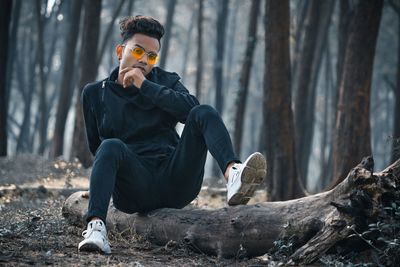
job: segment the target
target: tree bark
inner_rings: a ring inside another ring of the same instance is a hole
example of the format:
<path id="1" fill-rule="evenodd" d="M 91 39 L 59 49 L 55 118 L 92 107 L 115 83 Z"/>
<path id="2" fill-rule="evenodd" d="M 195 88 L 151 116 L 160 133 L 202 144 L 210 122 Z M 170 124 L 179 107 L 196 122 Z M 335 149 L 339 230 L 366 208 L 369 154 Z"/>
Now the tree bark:
<path id="1" fill-rule="evenodd" d="M 191 20 L 187 30 L 179 33 L 179 37 L 180 39 L 182 34 L 184 36 L 183 38 L 185 39 L 184 44 L 182 43 L 183 48 L 184 46 L 182 60 L 183 61 L 181 65 L 182 65 L 180 73 L 181 78 L 182 82 L 188 80 L 186 79 L 188 71 L 188 63 L 190 60 L 190 53 L 193 47 L 192 42 L 192 36 L 196 19 L 198 13 L 198 9 L 194 8 L 194 5 L 192 8 L 192 13 L 191 17 L 194 18 Z M 199 99 L 197 95 L 197 92 L 196 95 L 198 99 Z"/>
<path id="2" fill-rule="evenodd" d="M 31 38 L 30 41 L 23 42 L 23 48 L 19 51 L 24 51 L 23 55 L 17 57 L 18 66 L 22 66 L 18 70 L 18 75 L 20 75 L 18 81 L 19 85 L 19 89 L 23 97 L 24 107 L 23 116 L 23 120 L 18 138 L 17 144 L 16 151 L 24 153 L 33 152 L 29 150 L 29 139 L 31 131 L 31 115 L 32 99 L 33 95 L 36 90 L 36 83 L 30 83 L 30 86 L 26 86 L 26 77 L 24 65 L 29 66 L 28 71 L 28 81 L 34 81 L 34 73 L 35 63 L 38 57 L 38 53 L 31 53 L 36 50 L 34 48 L 34 42 Z M 35 54 L 35 56 L 28 57 L 24 56 L 27 54 Z M 28 49 L 24 48 L 28 42 L 29 44 Z M 28 62 L 24 62 L 24 60 L 28 60 Z"/>
<path id="3" fill-rule="evenodd" d="M 267 189 L 270 200 L 282 200 L 291 199 L 303 196 L 303 192 L 298 177 L 298 173 L 295 156 L 295 147 L 293 117 L 291 106 L 290 75 L 289 36 L 289 1 L 267 1 L 266 6 L 265 45 L 266 43 L 265 58 L 264 95 L 264 130 L 266 138 L 265 145 L 266 157 L 268 162 L 267 171 Z"/>
<path id="4" fill-rule="evenodd" d="M 97 66 L 101 65 L 102 59 L 106 49 L 108 42 L 110 42 L 111 38 L 110 38 L 112 30 L 113 30 L 115 26 L 114 24 L 116 19 L 120 13 L 123 5 L 125 2 L 125 0 L 120 0 L 120 1 L 117 7 L 114 12 L 111 20 L 108 26 L 106 32 L 105 30 L 104 36 L 101 43 L 99 52 L 97 56 Z M 100 0 L 99 0 L 100 2 L 102 1 Z"/>
<path id="5" fill-rule="evenodd" d="M 162 51 L 159 66 L 164 69 L 166 65 L 167 58 L 171 36 L 172 29 L 173 23 L 173 19 L 175 11 L 175 8 L 177 0 L 169 0 L 167 10 L 167 17 L 165 25 L 165 34 L 163 38 L 162 49 Z"/>
<path id="6" fill-rule="evenodd" d="M 196 77 L 195 84 L 196 96 L 199 101 L 201 100 L 201 92 L 202 92 L 201 88 L 202 84 L 203 68 L 203 12 L 204 0 L 199 0 L 198 3 L 198 10 L 197 31 L 197 64 Z"/>
<path id="7" fill-rule="evenodd" d="M 397 82 L 395 90 L 394 88 L 395 96 L 395 110 L 393 126 L 393 142 L 392 147 L 391 162 L 393 162 L 399 158 L 400 158 L 400 12 L 398 12 L 398 48 L 397 55 L 398 59 L 397 64 Z"/>
<path id="8" fill-rule="evenodd" d="M 18 45 L 17 44 L 17 35 L 19 27 L 20 17 L 22 4 L 22 0 L 16 0 L 13 7 L 12 8 L 12 16 L 11 31 L 9 35 L 10 37 L 8 41 L 9 53 L 8 57 L 12 59 L 16 58 L 15 57 Z M 5 100 L 7 105 L 6 109 L 8 113 L 8 107 L 9 101 L 12 85 L 12 81 L 13 81 L 12 77 L 14 65 L 15 60 L 8 60 L 7 65 L 6 81 L 9 81 L 7 82 L 6 93 L 6 100 Z"/>
<path id="9" fill-rule="evenodd" d="M 7 111 L 8 104 L 6 103 L 7 87 L 7 83 L 10 82 L 6 80 L 7 71 L 8 55 L 8 47 L 9 27 L 11 19 L 12 5 L 13 4 L 11 0 L 7 0 L 2 3 L 0 10 L 0 156 L 7 156 L 7 118 L 8 110 Z"/>
<path id="10" fill-rule="evenodd" d="M 81 48 L 80 67 L 80 73 L 79 77 L 77 99 L 75 108 L 76 112 L 74 127 L 74 131 L 71 152 L 71 157 L 77 157 L 85 168 L 89 167 L 93 161 L 86 141 L 86 137 L 81 100 L 80 99 L 84 86 L 90 82 L 92 82 L 96 79 L 98 68 L 98 66 L 92 64 L 93 58 L 96 58 L 98 48 L 98 44 L 100 27 L 101 0 L 85 0 L 84 5 L 84 17 Z"/>
<path id="11" fill-rule="evenodd" d="M 47 116 L 48 106 L 45 87 L 44 82 L 44 44 L 43 36 L 44 26 L 43 18 L 41 12 L 41 0 L 36 0 L 35 4 L 37 24 L 37 31 L 38 35 L 37 39 L 38 47 L 38 56 L 39 78 L 39 85 L 40 83 L 39 90 L 40 98 L 39 111 L 40 115 L 39 142 L 39 154 L 43 155 L 46 148 L 47 138 L 47 129 L 48 125 Z"/>
<path id="12" fill-rule="evenodd" d="M 297 75 L 294 79 L 294 92 L 296 92 L 294 116 L 295 120 L 295 132 L 296 142 L 297 162 L 299 167 L 300 175 L 303 184 L 307 187 L 307 172 L 309 156 L 311 148 L 312 136 L 314 121 L 314 114 L 311 107 L 315 104 L 315 94 L 311 85 L 312 81 L 313 70 L 317 70 L 314 66 L 316 63 L 316 51 L 318 35 L 322 26 L 322 18 L 323 5 L 327 1 L 312 1 L 309 6 L 305 23 L 305 34 L 297 66 L 299 69 L 294 71 Z"/>
<path id="13" fill-rule="evenodd" d="M 257 38 L 257 34 L 258 16 L 260 5 L 260 0 L 255 0 L 251 2 L 249 18 L 248 32 L 246 49 L 244 57 L 243 64 L 239 81 L 239 89 L 236 97 L 236 101 L 235 105 L 236 109 L 235 119 L 234 134 L 234 141 L 235 153 L 240 156 L 241 154 L 242 139 L 243 133 L 244 117 L 246 109 L 246 105 L 248 92 L 248 88 L 250 79 L 251 69 L 253 62 L 253 56 L 256 45 Z"/>
<path id="14" fill-rule="evenodd" d="M 171 240 L 188 246 L 200 252 L 226 258 L 235 257 L 251 257 L 265 254 L 272 248 L 275 240 L 293 237 L 295 241 L 293 245 L 294 252 L 289 258 L 296 264 L 309 264 L 316 260 L 340 241 L 344 240 L 357 229 L 363 231 L 368 223 L 376 222 L 380 209 L 392 201 L 400 201 L 398 190 L 400 183 L 400 159 L 380 173 L 373 173 L 369 167 L 373 158 L 365 158 L 363 164 L 358 165 L 350 172 L 345 180 L 332 190 L 303 198 L 286 201 L 257 203 L 256 205 L 228 207 L 215 210 L 185 209 L 160 209 L 144 214 L 125 214 L 110 206 L 107 217 L 107 225 L 110 230 L 121 233 L 138 234 L 143 236 L 153 243 L 159 245 L 165 245 Z M 88 199 L 82 197 L 82 191 L 73 194 L 65 201 L 62 211 L 63 216 L 72 224 L 83 226 L 88 203 Z"/>
<path id="15" fill-rule="evenodd" d="M 216 39 L 216 55 L 214 65 L 214 71 L 216 87 L 215 93 L 215 107 L 218 112 L 222 115 L 223 109 L 223 92 L 222 94 L 223 86 L 223 68 L 225 45 L 225 39 L 226 23 L 228 15 L 228 4 L 229 4 L 228 0 L 223 0 L 218 2 L 217 26 Z"/>
<path id="16" fill-rule="evenodd" d="M 50 155 L 50 156 L 54 158 L 63 154 L 64 134 L 68 112 L 71 105 L 71 101 L 74 85 L 73 81 L 74 73 L 74 67 L 76 46 L 78 38 L 79 28 L 81 13 L 82 1 L 75 0 L 72 4 L 70 27 L 67 35 L 65 55 L 65 60 L 63 74 L 57 108 L 56 121 L 53 139 L 52 149 Z"/>
<path id="17" fill-rule="evenodd" d="M 347 172 L 363 157 L 371 154 L 371 134 L 369 117 L 370 107 L 370 96 L 373 64 L 376 44 L 383 4 L 383 0 L 367 0 L 363 1 L 359 1 L 355 9 L 355 13 L 350 22 L 342 75 L 342 79 L 340 82 L 340 89 L 336 125 L 336 131 L 333 148 L 333 176 L 336 180 L 332 186 L 337 184 L 344 179 Z"/>
<path id="18" fill-rule="evenodd" d="M 216 29 L 217 27 L 216 36 L 216 52 L 214 64 L 215 91 L 215 107 L 218 112 L 222 117 L 224 103 L 223 98 L 223 91 L 224 69 L 223 70 L 224 62 L 225 44 L 226 34 L 225 36 L 228 13 L 229 0 L 222 0 L 217 2 L 218 9 L 217 10 L 217 22 Z M 212 184 L 216 183 L 220 177 L 221 172 L 216 161 L 213 159 L 212 166 Z"/>

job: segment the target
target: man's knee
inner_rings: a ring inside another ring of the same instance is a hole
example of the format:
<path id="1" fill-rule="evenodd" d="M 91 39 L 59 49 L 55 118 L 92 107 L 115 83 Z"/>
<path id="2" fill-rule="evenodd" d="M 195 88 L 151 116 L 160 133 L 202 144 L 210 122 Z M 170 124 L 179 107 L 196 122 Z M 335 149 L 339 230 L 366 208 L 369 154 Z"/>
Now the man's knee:
<path id="1" fill-rule="evenodd" d="M 198 106 L 193 107 L 189 114 L 189 117 L 202 118 L 206 118 L 212 116 L 219 116 L 219 114 L 215 108 L 209 105 L 198 105 Z"/>
<path id="2" fill-rule="evenodd" d="M 110 138 L 112 139 L 106 139 L 101 143 L 99 148 L 96 154 L 96 157 L 116 157 L 121 155 L 125 145 L 120 139 L 114 138 Z"/>

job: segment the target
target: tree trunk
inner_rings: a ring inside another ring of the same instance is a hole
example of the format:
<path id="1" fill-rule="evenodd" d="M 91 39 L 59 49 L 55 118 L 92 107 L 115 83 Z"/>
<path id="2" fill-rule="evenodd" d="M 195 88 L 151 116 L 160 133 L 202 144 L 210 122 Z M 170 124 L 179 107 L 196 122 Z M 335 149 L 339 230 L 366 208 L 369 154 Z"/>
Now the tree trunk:
<path id="1" fill-rule="evenodd" d="M 11 19 L 12 5 L 13 4 L 11 0 L 3 1 L 0 10 L 0 156 L 7 156 L 7 125 L 8 103 L 6 103 L 7 89 L 7 83 L 10 82 L 6 80 L 7 71 L 8 55 L 8 47 L 9 27 Z"/>
<path id="2" fill-rule="evenodd" d="M 197 64 L 196 77 L 195 84 L 196 96 L 199 101 L 201 100 L 201 92 L 202 92 L 201 88 L 202 84 L 203 68 L 203 12 L 204 0 L 199 0 L 198 3 L 198 10 L 197 31 Z"/>
<path id="3" fill-rule="evenodd" d="M 324 107 L 322 123 L 320 131 L 322 131 L 320 144 L 321 142 L 320 169 L 320 176 L 318 180 L 318 184 L 316 188 L 317 191 L 320 191 L 327 186 L 328 186 L 331 180 L 329 177 L 331 177 L 331 169 L 329 166 L 331 154 L 331 135 L 328 130 L 332 128 L 330 117 L 331 118 L 334 111 L 330 102 L 333 102 L 334 93 L 334 85 L 332 73 L 332 65 L 331 60 L 330 45 L 328 41 L 327 45 L 327 49 L 325 51 L 325 73 L 324 78 L 326 82 L 325 93 L 323 97 L 324 99 Z"/>
<path id="4" fill-rule="evenodd" d="M 227 42 L 229 45 L 226 49 L 227 62 L 226 63 L 227 68 L 226 70 L 227 74 L 224 76 L 228 78 L 225 79 L 224 92 L 232 88 L 232 84 L 236 83 L 235 79 L 232 78 L 232 73 L 236 73 L 237 69 L 233 63 L 237 56 L 236 50 L 238 41 L 237 34 L 237 23 L 238 13 L 241 9 L 240 5 L 242 5 L 244 1 L 233 1 L 233 6 L 229 15 L 230 19 L 228 23 L 229 30 L 226 30 L 227 37 Z"/>
<path id="5" fill-rule="evenodd" d="M 97 0 L 85 0 L 84 5 L 84 17 L 81 48 L 80 69 L 77 98 L 75 109 L 76 113 L 72 146 L 71 151 L 71 156 L 79 159 L 83 166 L 88 167 L 92 164 L 92 157 L 90 153 L 86 139 L 85 129 L 83 116 L 82 105 L 80 98 L 84 87 L 87 83 L 92 82 L 96 79 L 98 68 L 98 66 L 92 64 L 92 59 L 96 58 L 98 47 L 97 48 L 98 43 L 100 27 L 101 1 Z"/>
<path id="6" fill-rule="evenodd" d="M 63 74 L 57 108 L 56 121 L 53 140 L 52 150 L 50 156 L 54 158 L 63 154 L 63 147 L 65 126 L 69 109 L 71 104 L 71 100 L 74 87 L 73 80 L 74 76 L 76 43 L 77 44 L 79 28 L 81 13 L 82 1 L 76 0 L 72 4 L 70 26 L 67 36 L 66 44 L 65 57 L 64 55 L 65 60 Z"/>
<path id="7" fill-rule="evenodd" d="M 293 254 L 289 257 L 296 265 L 309 264 L 321 257 L 326 251 L 342 240 L 352 241 L 346 238 L 355 231 L 363 231 L 368 223 L 376 222 L 380 210 L 392 201 L 399 201 L 398 187 L 400 183 L 400 160 L 381 172 L 372 174 L 372 170 L 366 167 L 372 163 L 372 157 L 362 160 L 367 165 L 359 164 L 350 172 L 345 180 L 332 190 L 303 198 L 286 201 L 257 203 L 256 205 L 228 207 L 215 210 L 188 209 L 161 209 L 143 214 L 125 214 L 110 206 L 107 217 L 107 225 L 110 230 L 121 233 L 138 234 L 157 245 L 165 245 L 171 240 L 188 246 L 200 252 L 226 258 L 235 257 L 251 257 L 266 254 L 274 245 L 274 241 L 291 237 L 294 241 L 293 246 Z M 65 201 L 62 211 L 63 216 L 71 223 L 83 226 L 88 204 L 88 199 L 82 197 L 82 191 L 73 194 Z"/>
<path id="8" fill-rule="evenodd" d="M 239 81 L 239 89 L 236 97 L 236 101 L 235 105 L 236 109 L 235 119 L 234 134 L 234 140 L 235 152 L 239 157 L 241 154 L 242 139 L 243 133 L 244 117 L 246 109 L 246 106 L 251 69 L 253 62 L 253 56 L 256 45 L 257 34 L 258 16 L 260 5 L 260 0 L 255 0 L 251 2 L 251 5 L 249 17 L 248 32 L 246 49 L 244 57 L 243 64 Z"/>
<path id="9" fill-rule="evenodd" d="M 123 5 L 125 2 L 125 0 L 120 0 L 120 1 L 117 7 L 114 12 L 111 20 L 109 24 L 108 25 L 107 29 L 105 32 L 101 43 L 99 52 L 97 56 L 97 66 L 101 65 L 101 62 L 106 49 L 108 42 L 113 38 L 110 38 L 112 30 L 113 30 L 115 26 L 114 24 L 116 19 L 120 13 Z M 97 5 L 98 5 L 98 3 L 94 3 Z M 102 1 L 100 0 L 99 0 L 100 2 Z M 97 69 L 96 72 L 97 74 Z"/>
<path id="10" fill-rule="evenodd" d="M 215 90 L 215 107 L 218 112 L 222 117 L 223 109 L 223 73 L 224 58 L 225 46 L 225 36 L 228 13 L 228 7 L 229 3 L 228 0 L 222 0 L 217 3 L 218 8 L 217 13 L 217 19 L 216 46 L 216 52 L 214 64 Z M 212 177 L 215 179 L 210 182 L 215 184 L 219 179 L 221 172 L 216 161 L 213 159 L 212 168 Z"/>
<path id="11" fill-rule="evenodd" d="M 223 108 L 223 92 L 222 94 L 223 86 L 223 68 L 225 45 L 225 39 L 226 23 L 228 15 L 228 4 L 229 4 L 228 0 L 223 0 L 218 2 L 217 26 L 216 39 L 216 54 L 214 66 L 214 71 L 215 79 L 216 87 L 215 85 L 216 90 L 215 99 L 215 107 L 222 116 Z"/>
<path id="12" fill-rule="evenodd" d="M 39 55 L 37 54 L 38 49 L 36 49 L 36 53 L 31 53 L 35 50 L 34 45 L 34 41 L 29 37 L 30 41 L 23 42 L 23 55 L 18 55 L 17 66 L 22 66 L 18 70 L 18 75 L 20 75 L 18 81 L 20 90 L 23 97 L 24 107 L 23 116 L 23 120 L 18 138 L 17 144 L 16 151 L 24 153 L 33 152 L 29 150 L 29 139 L 31 131 L 31 115 L 32 99 L 33 95 L 36 90 L 36 86 L 35 82 L 29 83 L 31 85 L 27 86 L 26 77 L 24 65 L 29 66 L 28 71 L 28 81 L 34 81 L 35 79 L 34 74 L 35 64 Z M 35 54 L 35 56 L 28 57 L 24 56 L 27 54 Z M 29 44 L 28 49 L 24 48 L 28 42 Z"/>
<path id="13" fill-rule="evenodd" d="M 299 69 L 298 66 L 301 45 L 303 42 L 305 31 L 304 29 L 308 10 L 309 9 L 310 1 L 306 0 L 302 1 L 297 1 L 299 12 L 296 24 L 294 36 L 294 47 L 292 57 L 291 67 L 292 75 L 292 83 L 298 82 L 293 79 L 293 78 L 297 77 L 296 71 Z M 292 87 L 292 94 L 295 95 L 296 93 L 293 89 Z"/>
<path id="14" fill-rule="evenodd" d="M 305 123 L 306 130 L 304 131 L 306 142 L 305 149 L 303 157 L 304 163 L 301 169 L 304 172 L 300 175 L 302 176 L 306 182 L 308 175 L 309 159 L 312 154 L 312 147 L 314 135 L 315 113 L 316 104 L 317 96 L 317 86 L 320 75 L 321 69 L 321 64 L 324 52 L 327 50 L 328 42 L 328 35 L 331 23 L 331 19 L 334 7 L 334 0 L 322 1 L 321 9 L 320 26 L 318 26 L 318 30 L 315 50 L 315 54 L 312 66 L 310 86 L 310 91 L 311 93 L 308 100 L 308 104 L 306 110 L 306 117 L 309 118 Z M 325 103 L 328 105 L 328 101 Z M 324 108 L 328 109 L 328 106 Z M 330 58 L 328 61 L 330 62 Z"/>
<path id="15" fill-rule="evenodd" d="M 173 19 L 175 11 L 175 8 L 177 0 L 169 0 L 167 10 L 167 17 L 165 25 L 165 34 L 163 38 L 162 49 L 162 51 L 159 66 L 164 69 L 166 65 L 167 58 L 171 36 L 172 29 L 173 23 Z"/>
<path id="16" fill-rule="evenodd" d="M 400 158 L 400 12 L 398 12 L 398 49 L 397 54 L 398 58 L 397 65 L 397 82 L 395 90 L 394 89 L 395 95 L 395 110 L 393 126 L 393 142 L 392 147 L 391 162 L 393 162 L 399 158 Z"/>
<path id="17" fill-rule="evenodd" d="M 293 84 L 295 89 L 293 90 L 296 94 L 294 115 L 295 121 L 295 131 L 296 143 L 297 161 L 300 173 L 299 174 L 304 185 L 307 186 L 307 172 L 308 162 L 312 138 L 311 139 L 313 127 L 314 114 L 308 114 L 309 107 L 315 103 L 311 86 L 312 71 L 314 70 L 313 65 L 315 62 L 315 53 L 319 31 L 321 26 L 321 18 L 322 6 L 325 1 L 312 1 L 309 6 L 305 23 L 305 34 L 297 66 L 299 69 L 294 71 L 298 75 L 293 79 L 297 82 Z"/>
<path id="18" fill-rule="evenodd" d="M 39 138 L 39 154 L 43 154 L 46 147 L 47 139 L 47 129 L 48 123 L 47 118 L 47 113 L 48 109 L 46 93 L 44 82 L 44 44 L 43 35 L 44 27 L 43 18 L 41 12 L 41 0 L 36 0 L 35 5 L 37 24 L 37 28 L 38 38 L 37 42 L 38 46 L 38 56 L 39 78 L 39 90 L 40 98 L 39 96 L 40 101 L 39 108 L 40 117 Z"/>
<path id="19" fill-rule="evenodd" d="M 183 35 L 185 40 L 183 45 L 183 41 L 182 43 L 183 48 L 184 46 L 183 52 L 182 61 L 180 75 L 182 81 L 186 81 L 187 73 L 188 73 L 188 69 L 187 65 L 190 60 L 190 56 L 189 55 L 192 49 L 193 49 L 192 40 L 192 36 L 196 19 L 195 19 L 198 13 L 197 9 L 193 7 L 192 9 L 192 13 L 191 17 L 193 18 L 190 22 L 187 31 L 184 31 L 180 32 L 180 36 L 182 34 Z"/>
<path id="20" fill-rule="evenodd" d="M 370 97 L 372 72 L 376 43 L 382 10 L 383 4 L 383 0 L 367 0 L 363 1 L 359 1 L 356 7 L 354 16 L 350 22 L 342 75 L 342 79 L 340 82 L 340 88 L 338 108 L 337 112 L 336 131 L 333 148 L 333 176 L 337 180 L 332 184 L 335 185 L 344 179 L 347 172 L 364 156 L 371 155 L 370 124 L 369 118 L 370 104 Z"/>
<path id="21" fill-rule="evenodd" d="M 264 98 L 264 120 L 266 140 L 266 156 L 268 164 L 267 169 L 267 189 L 270 200 L 283 200 L 296 198 L 303 195 L 299 181 L 297 167 L 295 157 L 295 147 L 293 117 L 291 106 L 290 75 L 289 36 L 289 2 L 287 1 L 267 1 L 266 8 L 265 42 L 266 46 L 265 55 Z"/>
<path id="22" fill-rule="evenodd" d="M 8 58 L 14 59 L 16 54 L 17 46 L 18 48 L 17 41 L 17 35 L 19 27 L 21 9 L 22 5 L 22 0 L 16 0 L 12 9 L 12 20 L 10 36 L 9 40 L 8 45 L 10 51 L 9 52 Z M 7 65 L 7 70 L 6 79 L 7 83 L 6 92 L 6 104 L 7 106 L 6 109 L 8 113 L 8 107 L 9 101 L 12 85 L 13 77 L 12 77 L 14 65 L 15 60 L 8 60 Z"/>

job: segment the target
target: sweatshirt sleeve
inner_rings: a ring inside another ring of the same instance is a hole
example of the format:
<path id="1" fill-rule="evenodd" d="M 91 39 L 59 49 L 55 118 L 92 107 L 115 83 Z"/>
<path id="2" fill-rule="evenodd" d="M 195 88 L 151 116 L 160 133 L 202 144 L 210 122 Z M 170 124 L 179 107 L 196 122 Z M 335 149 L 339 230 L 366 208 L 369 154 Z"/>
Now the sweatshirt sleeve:
<path id="1" fill-rule="evenodd" d="M 82 92 L 81 96 L 81 100 L 85 125 L 86 130 L 86 134 L 89 147 L 89 149 L 92 155 L 95 156 L 95 153 L 101 142 L 100 139 L 97 126 L 95 114 L 92 105 L 89 100 L 88 90 L 88 86 L 85 86 L 84 90 Z"/>
<path id="2" fill-rule="evenodd" d="M 173 88 L 170 88 L 166 86 L 160 85 L 149 80 L 145 80 L 142 85 L 140 91 L 143 95 L 150 98 L 154 105 L 169 113 L 175 117 L 180 123 L 185 123 L 187 117 L 190 111 L 194 106 L 199 105 L 199 101 L 197 100 L 195 96 L 191 95 L 181 82 L 177 81 Z"/>

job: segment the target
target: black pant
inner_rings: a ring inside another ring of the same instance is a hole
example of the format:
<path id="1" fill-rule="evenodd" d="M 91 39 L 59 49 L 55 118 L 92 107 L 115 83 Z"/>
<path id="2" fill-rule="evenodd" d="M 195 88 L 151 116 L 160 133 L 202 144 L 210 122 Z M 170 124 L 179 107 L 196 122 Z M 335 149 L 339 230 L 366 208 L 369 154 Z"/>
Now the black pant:
<path id="1" fill-rule="evenodd" d="M 125 213 L 144 212 L 164 207 L 177 208 L 182 208 L 191 202 L 198 194 L 201 188 L 204 172 L 204 167 L 208 148 L 210 152 L 217 161 L 222 172 L 224 172 L 228 164 L 233 161 L 240 162 L 234 154 L 229 134 L 218 112 L 210 106 L 202 105 L 193 108 L 187 118 L 181 138 L 175 150 L 170 156 L 160 157 L 149 157 L 139 156 L 129 149 L 127 145 L 117 138 L 103 140 L 97 151 L 90 179 L 90 195 L 87 220 L 93 217 L 98 217 L 105 221 L 111 195 L 113 198 L 114 206 Z"/>

